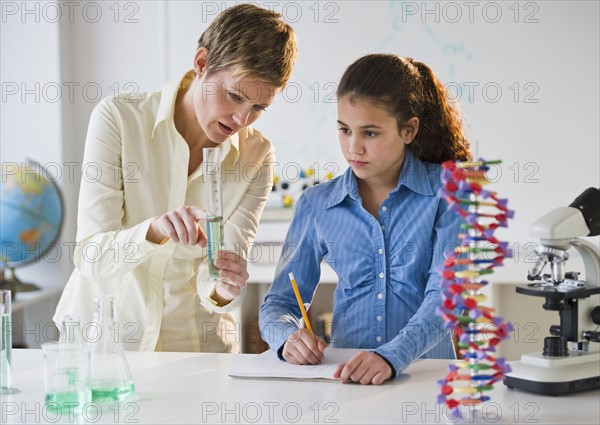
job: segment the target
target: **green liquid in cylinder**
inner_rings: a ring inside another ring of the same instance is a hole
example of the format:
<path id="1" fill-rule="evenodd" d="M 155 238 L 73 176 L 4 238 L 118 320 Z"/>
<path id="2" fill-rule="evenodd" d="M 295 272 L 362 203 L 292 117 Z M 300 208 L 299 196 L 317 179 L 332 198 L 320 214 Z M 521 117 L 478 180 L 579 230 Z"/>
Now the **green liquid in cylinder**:
<path id="1" fill-rule="evenodd" d="M 209 273 L 212 276 L 219 276 L 219 268 L 214 265 L 214 263 L 217 257 L 217 251 L 222 249 L 222 242 L 223 230 L 222 217 L 212 216 L 207 216 L 207 250 Z"/>
<path id="2" fill-rule="evenodd" d="M 0 345 L 0 387 L 5 390 L 12 388 L 12 374 L 11 367 L 12 361 L 11 357 L 12 347 L 12 337 L 11 314 L 0 314 L 0 320 L 1 336 Z"/>

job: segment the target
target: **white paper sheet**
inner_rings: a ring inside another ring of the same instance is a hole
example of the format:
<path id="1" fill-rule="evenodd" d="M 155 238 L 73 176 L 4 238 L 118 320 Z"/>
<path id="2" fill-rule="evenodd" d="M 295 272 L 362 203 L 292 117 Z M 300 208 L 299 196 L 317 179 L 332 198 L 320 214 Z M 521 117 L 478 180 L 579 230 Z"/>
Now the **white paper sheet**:
<path id="1" fill-rule="evenodd" d="M 318 365 L 297 365 L 286 362 L 279 359 L 274 351 L 270 350 L 258 355 L 241 355 L 237 356 L 236 362 L 228 375 L 235 378 L 278 379 L 321 380 L 334 380 L 333 376 L 338 364 L 345 362 L 361 350 L 353 349 L 327 348 L 323 362 Z"/>

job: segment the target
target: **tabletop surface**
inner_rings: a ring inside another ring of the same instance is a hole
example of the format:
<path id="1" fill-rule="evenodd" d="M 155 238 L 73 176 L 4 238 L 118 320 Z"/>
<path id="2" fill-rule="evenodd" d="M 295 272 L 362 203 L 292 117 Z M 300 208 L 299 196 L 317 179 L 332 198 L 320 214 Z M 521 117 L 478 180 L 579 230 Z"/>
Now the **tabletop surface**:
<path id="1" fill-rule="evenodd" d="M 22 392 L 12 395 L 2 395 L 1 423 L 137 423 L 142 424 L 275 423 L 279 424 L 296 423 L 324 424 L 331 423 L 403 424 L 424 423 L 434 424 L 461 423 L 449 416 L 445 406 L 435 403 L 439 391 L 437 382 L 447 371 L 448 360 L 426 360 L 415 362 L 399 378 L 380 386 L 363 386 L 356 384 L 341 384 L 336 381 L 327 382 L 275 380 L 234 379 L 227 375 L 238 356 L 252 356 L 248 354 L 235 354 L 144 352 L 126 352 L 136 387 L 136 393 L 122 402 L 105 405 L 90 405 L 79 418 L 58 417 L 45 409 L 44 404 L 42 351 L 34 349 L 13 350 L 13 385 Z M 511 423 L 554 424 L 600 424 L 600 390 L 557 397 L 536 395 L 509 389 L 499 382 L 490 393 L 491 400 L 484 405 L 475 418 L 469 418 L 466 409 L 464 423 L 502 424 Z"/>

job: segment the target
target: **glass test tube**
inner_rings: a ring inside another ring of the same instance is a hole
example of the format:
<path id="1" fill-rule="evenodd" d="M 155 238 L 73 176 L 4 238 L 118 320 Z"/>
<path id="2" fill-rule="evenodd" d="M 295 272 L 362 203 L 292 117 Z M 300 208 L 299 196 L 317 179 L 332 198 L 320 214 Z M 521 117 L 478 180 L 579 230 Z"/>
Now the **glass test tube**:
<path id="1" fill-rule="evenodd" d="M 209 273 L 211 277 L 219 277 L 219 269 L 214 265 L 217 255 L 217 251 L 223 249 L 223 208 L 221 188 L 222 182 L 220 155 L 220 148 L 203 148 L 203 163 L 202 161 L 204 181 L 206 185 L 207 241 L 207 250 Z"/>

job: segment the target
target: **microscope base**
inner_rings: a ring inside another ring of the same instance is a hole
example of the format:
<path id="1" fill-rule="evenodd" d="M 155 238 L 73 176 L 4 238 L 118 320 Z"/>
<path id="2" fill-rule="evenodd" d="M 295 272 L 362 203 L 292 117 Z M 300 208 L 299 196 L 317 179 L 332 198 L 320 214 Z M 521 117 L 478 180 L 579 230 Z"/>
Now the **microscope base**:
<path id="1" fill-rule="evenodd" d="M 510 363 L 512 370 L 504 379 L 504 383 L 507 387 L 520 389 L 529 392 L 555 396 L 600 388 L 600 353 L 586 353 L 563 358 L 550 358 L 538 354 L 522 355 L 522 360 Z"/>
<path id="2" fill-rule="evenodd" d="M 516 388 L 527 392 L 545 395 L 558 396 L 564 394 L 569 394 L 577 392 L 596 389 L 600 389 L 600 376 L 593 377 L 585 379 L 561 382 L 548 382 L 534 381 L 507 376 L 504 381 L 504 384 L 511 389 Z"/>

